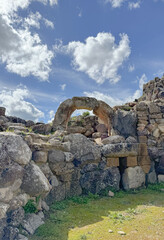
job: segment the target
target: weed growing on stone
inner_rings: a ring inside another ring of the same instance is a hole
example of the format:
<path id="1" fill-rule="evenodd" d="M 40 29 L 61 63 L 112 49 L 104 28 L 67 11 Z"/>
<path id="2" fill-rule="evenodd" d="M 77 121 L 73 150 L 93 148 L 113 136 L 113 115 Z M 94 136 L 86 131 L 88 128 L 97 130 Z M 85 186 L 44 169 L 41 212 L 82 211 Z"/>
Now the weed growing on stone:
<path id="1" fill-rule="evenodd" d="M 28 200 L 28 201 L 24 207 L 23 207 L 26 214 L 29 213 L 36 213 L 38 211 L 37 208 L 36 202 L 33 200 L 32 199 Z"/>

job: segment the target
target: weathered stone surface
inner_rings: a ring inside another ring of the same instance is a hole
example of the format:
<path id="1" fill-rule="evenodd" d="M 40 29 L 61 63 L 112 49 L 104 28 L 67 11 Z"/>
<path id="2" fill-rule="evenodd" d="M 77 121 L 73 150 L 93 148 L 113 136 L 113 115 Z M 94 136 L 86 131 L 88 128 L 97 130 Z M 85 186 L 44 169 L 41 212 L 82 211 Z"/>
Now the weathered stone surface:
<path id="1" fill-rule="evenodd" d="M 23 220 L 22 225 L 22 226 L 29 234 L 33 235 L 37 228 L 43 224 L 44 224 L 44 215 L 40 215 L 39 213 L 37 214 L 29 214 L 25 216 L 27 217 Z"/>
<path id="2" fill-rule="evenodd" d="M 50 191 L 51 187 L 47 179 L 43 173 L 38 166 L 32 163 L 32 164 L 27 165 L 25 168 L 25 172 L 21 188 L 28 194 L 32 196 L 37 196 L 41 195 L 43 196 L 47 194 Z"/>
<path id="3" fill-rule="evenodd" d="M 127 157 L 127 167 L 134 167 L 138 165 L 137 160 L 137 156 L 133 156 L 135 157 Z"/>
<path id="4" fill-rule="evenodd" d="M 107 158 L 106 162 L 108 163 L 106 163 L 107 167 L 118 167 L 119 165 L 119 158 Z"/>
<path id="5" fill-rule="evenodd" d="M 157 182 L 157 176 L 155 171 L 151 171 L 153 172 L 148 173 L 148 183 L 153 184 Z"/>
<path id="6" fill-rule="evenodd" d="M 90 172 L 98 170 L 98 168 L 97 164 L 87 164 L 82 168 L 81 173 L 83 174 L 87 172 Z"/>
<path id="7" fill-rule="evenodd" d="M 158 158 L 159 156 L 159 151 L 157 147 L 150 147 L 149 146 L 148 151 L 150 158 L 152 161 Z"/>
<path id="8" fill-rule="evenodd" d="M 6 217 L 6 213 L 9 208 L 10 205 L 9 204 L 1 203 L 0 204 L 0 219 L 2 219 Z"/>
<path id="9" fill-rule="evenodd" d="M 115 114 L 114 116 L 113 127 L 118 133 L 126 138 L 129 136 L 136 136 L 137 134 L 137 129 L 136 124 L 137 126 L 137 121 L 136 114 L 133 112 L 129 112 L 118 110 Z"/>
<path id="10" fill-rule="evenodd" d="M 102 142 L 104 145 L 109 144 L 124 143 L 125 141 L 124 137 L 117 135 L 113 136 L 110 136 L 102 140 Z"/>
<path id="11" fill-rule="evenodd" d="M 138 154 L 141 156 L 147 156 L 148 154 L 147 144 L 144 143 L 140 143 L 139 145 L 139 149 Z"/>
<path id="12" fill-rule="evenodd" d="M 46 134 L 46 135 L 50 133 L 51 133 L 52 127 L 50 124 L 35 124 L 37 125 L 33 125 L 32 128 L 33 132 L 41 134 Z"/>
<path id="13" fill-rule="evenodd" d="M 0 116 L 5 116 L 6 108 L 2 107 L 0 107 Z"/>
<path id="14" fill-rule="evenodd" d="M 6 226 L 8 227 L 5 227 L 4 231 L 4 235 L 2 239 L 3 240 L 14 240 L 18 238 L 19 230 L 18 228 L 15 228 L 11 226 Z"/>
<path id="15" fill-rule="evenodd" d="M 13 197 L 13 193 L 10 187 L 5 187 L 7 188 L 0 188 L 0 202 L 9 203 L 10 201 Z"/>
<path id="16" fill-rule="evenodd" d="M 32 159 L 33 157 L 33 160 L 37 163 L 46 163 L 47 161 L 47 152 L 39 151 L 34 151 L 33 154 Z"/>
<path id="17" fill-rule="evenodd" d="M 137 141 L 135 137 L 129 136 L 125 141 L 125 143 L 131 143 L 129 144 L 137 143 Z"/>
<path id="18" fill-rule="evenodd" d="M 82 175 L 80 179 L 80 183 L 82 188 L 85 192 L 98 193 L 107 187 L 112 187 L 118 190 L 119 189 L 120 175 L 118 168 L 114 167 L 112 167 L 103 171 L 103 170 L 98 171 L 88 172 Z"/>
<path id="19" fill-rule="evenodd" d="M 49 152 L 48 156 L 48 160 L 51 171 L 55 174 L 59 175 L 63 174 L 70 173 L 73 171 L 73 165 L 72 163 L 68 161 L 68 156 L 65 155 L 63 151 L 57 150 L 53 150 Z M 67 161 L 69 162 L 66 162 L 66 158 L 67 156 Z M 70 154 L 71 158 L 73 157 Z"/>
<path id="20" fill-rule="evenodd" d="M 107 127 L 103 124 L 98 124 L 96 127 L 97 132 L 102 133 L 107 133 L 108 131 Z"/>
<path id="21" fill-rule="evenodd" d="M 74 156 L 74 158 L 78 160 L 80 163 L 81 164 L 89 162 L 99 162 L 101 157 L 100 148 L 97 146 L 92 142 L 84 136 L 80 134 L 70 134 L 64 138 L 64 141 L 68 141 L 70 142 L 70 146 L 71 152 Z"/>
<path id="22" fill-rule="evenodd" d="M 0 217 L 0 239 L 2 239 L 4 235 L 4 229 L 6 226 L 7 225 L 6 218 L 2 218 L 2 220 Z M 0 214 L 1 216 L 1 212 L 0 210 Z M 1 207 L 0 209 L 1 211 Z"/>
<path id="23" fill-rule="evenodd" d="M 123 174 L 122 179 L 122 183 L 125 190 L 134 189 L 138 188 L 144 185 L 145 183 L 145 174 L 141 167 L 137 166 L 133 168 L 131 167 L 127 168 Z"/>
<path id="24" fill-rule="evenodd" d="M 18 208 L 9 212 L 7 215 L 8 219 L 7 217 L 7 223 L 12 226 L 16 227 L 20 227 L 19 226 L 21 223 L 24 217 L 25 213 L 23 208 L 21 207 Z"/>
<path id="25" fill-rule="evenodd" d="M 164 175 L 160 175 L 162 174 L 158 175 L 158 182 L 160 183 L 164 183 Z"/>
<path id="26" fill-rule="evenodd" d="M 20 194 L 13 198 L 10 202 L 10 210 L 14 210 L 22 206 L 26 205 L 27 201 L 31 198 L 30 197 L 28 194 L 24 193 L 22 194 Z"/>
<path id="27" fill-rule="evenodd" d="M 13 133 L 3 132 L 1 132 L 0 135 L 0 149 L 3 153 L 4 151 L 6 152 L 8 157 L 13 161 L 16 162 L 21 165 L 25 165 L 29 163 L 32 154 L 30 149 L 27 144 L 25 143 L 21 137 Z"/>
<path id="28" fill-rule="evenodd" d="M 103 146 L 102 148 L 102 152 L 103 156 L 108 157 L 122 157 L 133 156 L 137 156 L 138 152 L 138 144 L 121 143 L 117 144 L 108 144 Z"/>
<path id="29" fill-rule="evenodd" d="M 27 240 L 29 239 L 25 236 L 21 234 L 18 234 L 18 240 Z"/>

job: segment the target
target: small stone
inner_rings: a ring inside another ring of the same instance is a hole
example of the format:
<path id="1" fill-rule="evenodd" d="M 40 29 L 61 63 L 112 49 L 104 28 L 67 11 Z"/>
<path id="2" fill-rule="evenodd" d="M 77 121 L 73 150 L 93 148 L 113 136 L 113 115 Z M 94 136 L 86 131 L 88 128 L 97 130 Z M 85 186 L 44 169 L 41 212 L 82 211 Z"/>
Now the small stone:
<path id="1" fill-rule="evenodd" d="M 111 191 L 109 191 L 108 194 L 109 197 L 114 197 L 114 193 Z"/>
<path id="2" fill-rule="evenodd" d="M 109 233 L 113 233 L 113 230 L 109 229 L 108 231 Z"/>
<path id="3" fill-rule="evenodd" d="M 118 231 L 118 234 L 122 235 L 126 235 L 126 233 L 122 231 Z"/>

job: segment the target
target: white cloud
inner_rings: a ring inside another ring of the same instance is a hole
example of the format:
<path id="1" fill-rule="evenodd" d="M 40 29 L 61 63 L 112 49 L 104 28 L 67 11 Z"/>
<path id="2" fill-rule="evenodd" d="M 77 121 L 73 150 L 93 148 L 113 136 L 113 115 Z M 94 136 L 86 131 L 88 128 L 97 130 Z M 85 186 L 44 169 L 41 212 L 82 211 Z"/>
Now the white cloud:
<path id="1" fill-rule="evenodd" d="M 42 17 L 40 13 L 38 12 L 35 13 L 35 14 L 31 12 L 27 18 L 26 17 L 24 21 L 25 27 L 27 25 L 28 26 L 35 27 L 39 29 L 40 27 L 40 21 Z"/>
<path id="2" fill-rule="evenodd" d="M 49 111 L 49 118 L 48 123 L 51 123 L 54 119 L 55 114 L 54 110 L 50 110 L 52 111 Z"/>
<path id="3" fill-rule="evenodd" d="M 109 3 L 107 2 L 111 3 L 112 7 L 114 8 L 121 7 L 124 2 L 126 2 L 126 0 L 106 0 L 106 3 Z"/>
<path id="4" fill-rule="evenodd" d="M 140 8 L 140 6 L 141 2 L 139 1 L 135 2 L 130 2 L 129 1 L 128 6 L 130 10 Z"/>
<path id="5" fill-rule="evenodd" d="M 135 66 L 133 65 L 129 65 L 128 70 L 129 72 L 133 72 L 135 70 Z"/>
<path id="6" fill-rule="evenodd" d="M 102 84 L 105 80 L 109 80 L 111 83 L 115 83 L 119 81 L 121 77 L 118 73 L 119 68 L 121 67 L 124 62 L 129 56 L 131 52 L 129 44 L 130 43 L 127 34 L 120 34 L 121 39 L 118 45 L 115 42 L 115 37 L 110 33 L 101 32 L 103 33 L 98 33 L 96 37 L 88 37 L 85 41 L 85 43 L 79 42 L 70 42 L 67 46 L 61 47 L 61 45 L 58 47 L 62 49 L 63 53 L 67 53 L 73 55 L 73 60 L 72 64 L 77 71 L 85 72 L 91 78 L 97 82 L 97 83 Z M 53 47 L 57 50 L 57 46 Z"/>
<path id="7" fill-rule="evenodd" d="M 38 119 L 44 117 L 44 113 L 42 112 L 38 109 L 32 104 L 25 99 L 31 98 L 30 97 L 30 93 L 26 87 L 22 88 L 21 87 L 17 87 L 15 90 L 11 90 L 7 89 L 1 91 L 0 94 L 0 105 L 6 108 L 6 115 L 14 116 L 22 118 L 26 120 L 29 120 L 38 121 Z"/>
<path id="8" fill-rule="evenodd" d="M 44 81 L 48 79 L 51 68 L 51 63 L 54 56 L 53 51 L 49 50 L 47 45 L 42 43 L 40 38 L 38 34 L 34 33 L 32 34 L 29 28 L 32 27 L 40 28 L 40 21 L 42 17 L 40 12 L 32 13 L 26 18 L 22 18 L 16 13 L 19 8 L 26 9 L 32 0 L 20 0 L 15 1 L 11 0 L 0 0 L 0 36 L 4 36 L 0 38 L 0 61 L 6 65 L 6 69 L 10 72 L 18 74 L 24 77 L 32 75 Z M 51 4 L 49 5 L 57 4 L 57 1 L 39 0 L 33 0 L 34 1 L 39 1 L 45 4 Z"/>
<path id="9" fill-rule="evenodd" d="M 147 78 L 145 74 L 143 74 L 139 80 L 139 89 L 136 90 L 131 96 L 127 97 L 125 97 L 122 99 L 116 97 L 110 96 L 112 95 L 102 93 L 98 91 L 90 92 L 84 92 L 84 95 L 88 97 L 93 97 L 99 100 L 101 100 L 105 102 L 111 106 L 112 107 L 117 105 L 121 105 L 127 103 L 125 102 L 130 102 L 135 100 L 136 99 L 137 99 L 142 95 L 143 85 L 144 84 L 147 82 Z"/>
<path id="10" fill-rule="evenodd" d="M 54 26 L 53 22 L 45 18 L 43 18 L 44 22 L 46 26 L 46 27 L 50 27 L 50 28 L 54 29 Z"/>
<path id="11" fill-rule="evenodd" d="M 66 84 L 61 84 L 63 85 L 60 85 L 62 91 L 64 91 L 66 87 Z"/>

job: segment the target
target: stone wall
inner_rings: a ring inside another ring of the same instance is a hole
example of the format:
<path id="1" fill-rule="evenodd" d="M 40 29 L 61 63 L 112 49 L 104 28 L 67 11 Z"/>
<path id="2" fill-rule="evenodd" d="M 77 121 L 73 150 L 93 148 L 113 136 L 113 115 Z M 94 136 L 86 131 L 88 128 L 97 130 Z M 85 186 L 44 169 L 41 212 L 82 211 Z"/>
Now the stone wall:
<path id="1" fill-rule="evenodd" d="M 144 95 L 133 103 L 128 103 L 122 106 L 118 106 L 113 109 L 109 120 L 111 129 L 111 136 L 108 135 L 109 129 L 103 124 L 99 122 L 97 116 L 78 117 L 69 121 L 67 130 L 59 130 L 52 132 L 53 128 L 50 124 L 36 123 L 13 117 L 5 116 L 5 109 L 0 107 L 0 218 L 0 239 L 5 240 L 27 240 L 29 235 L 34 233 L 38 226 L 44 223 L 44 214 L 49 208 L 49 204 L 55 201 L 59 201 L 71 196 L 80 195 L 83 193 L 99 193 L 107 188 L 119 190 L 120 187 L 126 190 L 133 189 L 144 186 L 149 183 L 164 182 L 164 98 L 163 94 L 164 84 L 163 78 L 158 80 L 157 78 L 144 86 Z M 37 205 L 38 213 L 25 214 L 23 206 L 27 204 L 29 200 L 38 201 Z"/>

